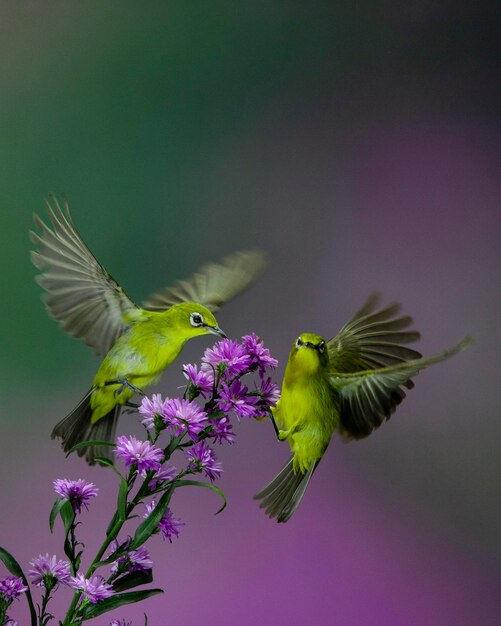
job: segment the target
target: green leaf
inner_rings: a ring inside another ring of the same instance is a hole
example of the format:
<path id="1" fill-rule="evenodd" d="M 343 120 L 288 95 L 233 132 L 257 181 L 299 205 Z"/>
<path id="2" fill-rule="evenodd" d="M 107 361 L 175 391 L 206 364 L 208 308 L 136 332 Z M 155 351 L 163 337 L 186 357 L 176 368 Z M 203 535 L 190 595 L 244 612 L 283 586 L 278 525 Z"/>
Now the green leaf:
<path id="1" fill-rule="evenodd" d="M 121 482 L 118 494 L 117 502 L 117 506 L 118 520 L 123 521 L 126 519 L 127 500 L 128 490 L 128 485 L 127 481 L 123 478 L 121 478 Z"/>
<path id="2" fill-rule="evenodd" d="M 57 516 L 60 512 L 62 508 L 68 501 L 64 499 L 58 498 L 54 503 L 50 513 L 49 520 L 49 524 L 51 533 L 53 532 L 53 528 L 55 520 Z"/>
<path id="3" fill-rule="evenodd" d="M 172 494 L 173 490 L 171 486 L 161 497 L 155 508 L 145 520 L 138 526 L 129 549 L 135 549 L 143 544 L 157 529 L 158 525 L 166 510 Z"/>
<path id="4" fill-rule="evenodd" d="M 22 579 L 24 584 L 29 589 L 24 594 L 25 594 L 29 607 L 31 618 L 31 626 L 37 626 L 37 616 L 30 591 L 28 582 L 21 567 L 14 557 L 7 551 L 0 546 L 0 558 L 11 573 L 15 576 Z"/>
<path id="5" fill-rule="evenodd" d="M 86 441 L 80 442 L 74 446 L 67 452 L 66 457 L 67 457 L 73 452 L 79 449 L 92 446 L 108 446 L 113 447 L 117 444 L 114 442 L 99 440 L 95 440 L 93 441 Z"/>
<path id="6" fill-rule="evenodd" d="M 138 571 L 126 574 L 115 580 L 112 584 L 114 591 L 119 592 L 127 590 L 135 587 L 141 585 L 150 583 L 153 581 L 152 570 L 150 569 L 145 572 L 143 571 Z"/>
<path id="7" fill-rule="evenodd" d="M 60 509 L 60 514 L 63 522 L 66 535 L 68 535 L 72 525 L 73 525 L 75 518 L 75 513 L 72 505 L 69 500 L 63 500 L 63 505 Z"/>
<path id="8" fill-rule="evenodd" d="M 106 457 L 98 456 L 94 456 L 94 460 L 100 464 L 98 465 L 110 467 L 114 467 L 114 465 L 113 460 Z"/>
<path id="9" fill-rule="evenodd" d="M 82 611 L 82 619 L 85 621 L 96 617 L 104 613 L 115 609 L 126 604 L 135 603 L 143 600 L 149 597 L 163 592 L 163 589 L 148 589 L 150 590 L 137 591 L 120 594 L 117 594 L 101 601 L 95 605 L 87 605 Z"/>
<path id="10" fill-rule="evenodd" d="M 73 525 L 75 521 L 76 516 L 71 503 L 69 500 L 64 500 L 64 503 L 60 510 L 60 514 L 65 530 L 64 551 L 66 555 L 72 563 L 74 557 L 72 547 L 69 538 L 70 532 Z"/>
<path id="11" fill-rule="evenodd" d="M 226 497 L 223 491 L 217 487 L 209 483 L 199 481 L 191 480 L 181 480 L 175 482 L 174 487 L 191 486 L 197 486 L 206 488 L 211 490 L 220 496 L 223 500 L 223 504 L 219 510 L 215 513 L 216 515 L 222 512 L 227 505 Z"/>
<path id="12" fill-rule="evenodd" d="M 14 557 L 8 552 L 4 549 L 0 547 L 0 558 L 4 563 L 9 571 L 15 576 L 25 579 L 23 571 L 21 567 Z"/>
<path id="13" fill-rule="evenodd" d="M 76 556 L 75 561 L 75 570 L 78 571 L 80 567 L 81 559 L 83 552 L 84 551 L 80 551 Z"/>

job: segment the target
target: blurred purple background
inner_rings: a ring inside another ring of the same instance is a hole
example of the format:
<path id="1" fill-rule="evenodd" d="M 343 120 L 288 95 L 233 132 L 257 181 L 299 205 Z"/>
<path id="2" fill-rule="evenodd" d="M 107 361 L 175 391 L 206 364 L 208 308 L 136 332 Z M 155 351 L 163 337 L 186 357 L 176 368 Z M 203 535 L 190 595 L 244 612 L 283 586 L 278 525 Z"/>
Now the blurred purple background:
<path id="1" fill-rule="evenodd" d="M 278 383 L 292 342 L 300 331 L 333 336 L 372 290 L 380 290 L 388 301 L 399 300 L 423 336 L 418 348 L 426 355 L 442 350 L 469 333 L 476 341 L 467 351 L 422 373 L 392 420 L 367 440 L 347 445 L 334 438 L 297 513 L 286 526 L 266 519 L 251 496 L 275 474 L 287 456 L 287 447 L 275 441 L 270 424 L 244 421 L 237 427 L 238 443 L 218 450 L 226 471 L 219 483 L 230 503 L 221 516 L 212 515 L 220 504 L 211 492 L 180 490 L 171 507 L 187 524 L 172 545 L 154 537 L 151 544 L 155 581 L 166 593 L 113 614 L 141 625 L 146 611 L 150 624 L 215 625 L 489 625 L 499 623 L 500 438 L 498 365 L 501 334 L 499 100 L 493 88 L 498 76 L 497 10 L 489 3 L 361 3 L 244 3 L 213 3 L 203 6 L 180 3 L 54 3 L 5 3 L 0 10 L 0 112 L 2 164 L 0 251 L 5 282 L 0 363 L 2 402 L 0 542 L 27 568 L 29 559 L 46 552 L 63 557 L 61 527 L 51 537 L 48 527 L 53 478 L 87 478 L 100 486 L 100 496 L 83 515 L 82 534 L 90 555 L 98 546 L 114 505 L 116 481 L 110 471 L 87 467 L 77 458 L 66 459 L 48 432 L 87 389 L 98 362 L 86 347 L 67 337 L 45 314 L 28 258 L 31 211 L 43 211 L 41 199 L 50 191 L 67 193 L 76 224 L 95 254 L 138 301 L 154 290 L 237 248 L 259 246 L 267 252 L 269 266 L 258 284 L 219 313 L 218 320 L 230 337 L 257 331 L 279 360 Z M 210 340 L 191 341 L 180 362 L 168 371 L 156 389 L 173 396 L 181 383 L 180 363 L 198 360 Z M 120 432 L 141 433 L 133 416 L 122 417 Z M 70 596 L 63 589 L 52 603 L 59 617 Z M 25 605 L 18 601 L 10 614 L 27 625 Z"/>

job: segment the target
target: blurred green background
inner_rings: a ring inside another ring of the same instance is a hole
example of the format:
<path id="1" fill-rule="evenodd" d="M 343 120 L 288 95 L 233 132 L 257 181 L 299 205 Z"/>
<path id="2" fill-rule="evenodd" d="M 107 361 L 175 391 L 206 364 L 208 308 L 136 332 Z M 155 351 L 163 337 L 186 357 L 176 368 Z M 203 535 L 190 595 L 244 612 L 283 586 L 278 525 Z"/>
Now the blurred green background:
<path id="1" fill-rule="evenodd" d="M 180 500 L 179 511 L 189 524 L 176 546 L 158 544 L 153 558 L 166 563 L 156 582 L 168 581 L 166 597 L 150 601 L 151 615 L 174 602 L 171 623 L 196 624 L 344 624 L 488 624 L 499 614 L 494 583 L 499 566 L 501 509 L 499 504 L 500 440 L 498 377 L 500 318 L 499 100 L 493 88 L 498 76 L 498 10 L 490 2 L 365 2 L 32 2 L 3 2 L 0 7 L 0 247 L 3 294 L 0 361 L 3 499 L 0 543 L 25 560 L 59 546 L 47 538 L 44 525 L 30 536 L 33 517 L 50 510 L 50 481 L 61 475 L 86 475 L 112 494 L 113 478 L 76 460 L 65 461 L 48 433 L 88 387 L 98 362 L 86 346 L 67 337 L 45 313 L 28 255 L 32 211 L 44 214 L 43 199 L 50 192 L 67 195 L 76 225 L 92 251 L 135 300 L 238 248 L 261 247 L 268 255 L 268 268 L 259 283 L 220 313 L 219 322 L 231 337 L 257 331 L 280 361 L 279 378 L 292 341 L 300 331 L 334 335 L 373 289 L 402 302 L 424 336 L 419 348 L 426 354 L 441 350 L 469 332 L 476 342 L 467 352 L 423 374 L 394 418 L 368 441 L 346 446 L 334 441 L 298 514 L 285 528 L 266 520 L 250 497 L 276 471 L 287 455 L 265 424 L 241 424 L 238 445 L 220 452 L 228 474 L 221 482 L 231 501 L 227 517 L 211 518 L 213 501 Z M 188 608 L 191 560 L 206 569 L 223 553 L 213 584 L 229 585 L 233 599 L 224 610 L 208 609 L 210 583 L 205 579 L 199 607 Z M 172 395 L 182 381 L 173 366 L 158 388 Z M 190 344 L 181 362 L 199 359 L 208 339 Z M 104 505 L 92 527 L 98 532 L 108 515 Z M 32 481 L 33 474 L 43 476 L 39 493 Z M 255 602 L 252 612 L 245 608 L 250 592 Z M 18 499 L 27 488 L 31 499 Z M 286 608 L 275 601 L 287 596 Z"/>

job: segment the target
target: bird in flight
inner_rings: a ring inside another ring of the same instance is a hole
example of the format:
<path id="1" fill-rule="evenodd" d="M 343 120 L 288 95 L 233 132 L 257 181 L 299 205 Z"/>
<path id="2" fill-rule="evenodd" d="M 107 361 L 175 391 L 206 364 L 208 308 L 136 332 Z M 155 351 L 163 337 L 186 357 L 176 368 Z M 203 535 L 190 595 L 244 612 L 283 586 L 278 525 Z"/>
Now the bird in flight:
<path id="1" fill-rule="evenodd" d="M 51 438 L 61 438 L 65 452 L 83 441 L 113 441 L 118 417 L 122 406 L 127 405 L 133 396 L 158 381 L 162 373 L 179 355 L 186 341 L 194 337 L 210 333 L 225 338 L 213 314 L 225 303 L 249 286 L 259 273 L 265 261 L 260 251 L 239 251 L 225 258 L 219 263 L 210 263 L 202 267 L 194 275 L 152 295 L 140 306 L 134 302 L 93 255 L 76 230 L 65 200 L 62 207 L 53 195 L 47 202 L 49 226 L 35 213 L 34 222 L 39 231 L 29 233 L 37 249 L 31 252 L 32 263 L 41 271 L 36 280 L 45 290 L 44 299 L 48 312 L 71 335 L 82 340 L 103 358 L 89 390 L 72 411 L 54 427 Z M 97 456 L 109 458 L 111 449 L 103 444 L 77 449 L 80 456 L 85 455 L 88 464 L 94 464 Z"/>
<path id="2" fill-rule="evenodd" d="M 405 345 L 418 339 L 420 333 L 408 329 L 412 322 L 410 316 L 399 316 L 400 305 L 395 303 L 379 309 L 380 296 L 373 293 L 362 307 L 330 342 L 317 334 L 303 333 L 297 337 L 291 350 L 284 374 L 280 400 L 272 411 L 279 440 L 288 442 L 292 455 L 273 480 L 254 496 L 268 515 L 280 522 L 288 521 L 298 506 L 314 472 L 322 458 L 334 433 L 348 440 L 365 438 L 388 419 L 405 397 L 405 389 L 411 389 L 414 385 L 412 378 L 427 366 L 447 359 L 466 347 L 472 341 L 468 337 L 444 352 L 427 358 Z"/>

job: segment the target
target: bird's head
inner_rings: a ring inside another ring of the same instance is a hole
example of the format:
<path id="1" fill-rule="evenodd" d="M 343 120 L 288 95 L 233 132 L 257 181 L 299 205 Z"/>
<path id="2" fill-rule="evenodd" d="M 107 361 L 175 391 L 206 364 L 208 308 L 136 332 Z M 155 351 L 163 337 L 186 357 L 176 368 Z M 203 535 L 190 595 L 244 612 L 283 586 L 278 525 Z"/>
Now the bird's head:
<path id="1" fill-rule="evenodd" d="M 292 348 L 290 358 L 296 362 L 296 365 L 306 372 L 313 373 L 317 371 L 320 367 L 325 367 L 328 363 L 329 359 L 325 340 L 319 335 L 311 333 L 302 333 L 296 340 Z"/>
<path id="2" fill-rule="evenodd" d="M 221 338 L 226 338 L 225 334 L 219 327 L 215 317 L 205 306 L 197 303 L 186 302 L 171 306 L 169 310 L 170 317 L 173 318 L 176 326 L 176 331 L 187 339 L 197 336 L 207 334 L 213 334 Z"/>

